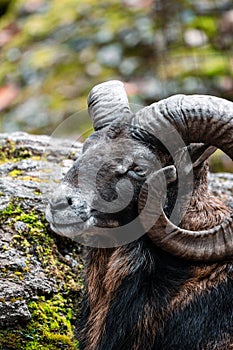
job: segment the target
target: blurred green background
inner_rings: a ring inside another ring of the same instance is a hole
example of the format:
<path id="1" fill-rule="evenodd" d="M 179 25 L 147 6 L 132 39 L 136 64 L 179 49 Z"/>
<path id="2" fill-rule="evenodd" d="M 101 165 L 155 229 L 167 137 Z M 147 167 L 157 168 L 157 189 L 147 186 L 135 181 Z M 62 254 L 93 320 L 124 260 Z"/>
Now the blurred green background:
<path id="1" fill-rule="evenodd" d="M 109 79 L 119 79 L 125 82 L 131 103 L 145 105 L 177 93 L 194 94 L 211 94 L 233 100 L 233 0 L 107 0 L 0 0 L 0 132 L 9 132 L 20 130 L 35 133 L 51 134 L 61 122 L 71 115 L 85 109 L 87 95 L 93 85 Z M 213 170 L 232 170 L 232 162 L 219 151 L 212 164 Z M 89 121 L 84 119 L 77 127 L 80 134 L 91 128 Z"/>

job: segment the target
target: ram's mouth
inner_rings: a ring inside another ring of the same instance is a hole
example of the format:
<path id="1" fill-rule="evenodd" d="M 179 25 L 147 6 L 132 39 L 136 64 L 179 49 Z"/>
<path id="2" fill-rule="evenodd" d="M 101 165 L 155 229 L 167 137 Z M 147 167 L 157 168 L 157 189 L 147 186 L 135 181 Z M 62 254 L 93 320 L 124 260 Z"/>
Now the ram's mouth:
<path id="1" fill-rule="evenodd" d="M 94 226 L 93 218 L 91 218 L 84 222 L 77 222 L 65 224 L 58 223 L 54 222 L 50 222 L 50 226 L 53 231 L 58 234 L 72 239 L 74 240 L 77 239 L 84 234 L 85 234 L 92 231 L 92 229 Z"/>
<path id="2" fill-rule="evenodd" d="M 74 240 L 79 240 L 80 242 L 81 237 L 90 237 L 88 238 L 95 237 L 103 237 L 109 234 L 108 229 L 119 227 L 119 223 L 113 220 L 107 223 L 91 215 L 86 221 L 82 221 L 81 219 L 77 217 L 77 220 L 73 220 L 72 222 L 65 222 L 61 220 L 55 220 L 49 211 L 46 211 L 46 218 L 49 223 L 52 230 L 56 233 L 62 236 L 68 237 Z"/>
<path id="3" fill-rule="evenodd" d="M 77 232 L 81 232 L 85 229 L 83 227 L 84 225 L 80 223 L 65 224 L 55 223 L 50 223 L 50 225 L 51 229 L 57 233 L 61 234 L 65 231 L 77 230 Z"/>
<path id="4" fill-rule="evenodd" d="M 101 228 L 90 224 L 86 222 L 84 225 L 73 225 L 53 224 L 55 223 L 50 224 L 52 230 L 61 236 L 67 237 L 80 244 L 91 247 L 100 248 L 104 248 L 108 247 L 110 248 L 120 246 L 116 236 L 112 235 L 111 232 L 112 228 Z"/>

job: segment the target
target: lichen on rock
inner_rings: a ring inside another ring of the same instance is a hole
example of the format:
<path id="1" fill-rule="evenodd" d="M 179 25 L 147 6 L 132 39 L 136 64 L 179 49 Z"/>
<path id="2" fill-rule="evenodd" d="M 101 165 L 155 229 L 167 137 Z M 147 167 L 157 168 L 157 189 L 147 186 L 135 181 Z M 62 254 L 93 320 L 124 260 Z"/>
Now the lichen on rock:
<path id="1" fill-rule="evenodd" d="M 82 274 L 83 263 L 82 258 L 82 247 L 67 239 L 56 235 L 51 231 L 44 217 L 44 211 L 46 204 L 45 194 L 50 184 L 51 170 L 55 166 L 61 169 L 60 176 L 63 174 L 62 165 L 70 159 L 69 165 L 79 152 L 81 145 L 62 141 L 55 141 L 46 136 L 33 136 L 23 133 L 15 133 L 10 135 L 6 134 L 0 135 L 0 264 L 0 349 L 78 349 L 78 342 L 74 337 L 75 322 L 83 287 Z"/>

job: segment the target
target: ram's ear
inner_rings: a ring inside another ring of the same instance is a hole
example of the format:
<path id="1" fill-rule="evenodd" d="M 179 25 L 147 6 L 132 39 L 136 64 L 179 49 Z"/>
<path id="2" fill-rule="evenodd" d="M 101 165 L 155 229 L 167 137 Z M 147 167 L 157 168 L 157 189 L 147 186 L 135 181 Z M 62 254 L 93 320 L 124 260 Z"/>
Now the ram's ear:
<path id="1" fill-rule="evenodd" d="M 188 146 L 188 149 L 192 162 L 194 168 L 198 167 L 200 165 L 210 157 L 217 149 L 216 147 L 200 143 L 193 143 Z"/>

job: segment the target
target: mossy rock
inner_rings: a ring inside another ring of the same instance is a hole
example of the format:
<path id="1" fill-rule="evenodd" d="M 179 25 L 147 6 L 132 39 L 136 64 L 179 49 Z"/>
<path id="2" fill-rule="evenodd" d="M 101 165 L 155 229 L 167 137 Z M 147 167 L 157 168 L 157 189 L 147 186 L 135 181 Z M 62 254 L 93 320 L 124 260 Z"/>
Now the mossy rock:
<path id="1" fill-rule="evenodd" d="M 44 211 L 46 204 L 44 193 L 50 182 L 49 178 L 53 164 L 62 169 L 62 164 L 68 161 L 70 165 L 79 152 L 81 144 L 74 145 L 70 142 L 56 142 L 54 146 L 50 137 L 38 136 L 32 136 L 22 133 L 17 133 L 10 135 L 0 135 L 0 195 L 0 281 L 1 285 L 0 294 L 0 350 L 15 349 L 49 349 L 78 349 L 78 341 L 74 336 L 76 320 L 83 288 L 82 272 L 83 266 L 82 255 L 83 247 L 69 240 L 56 235 L 51 231 L 44 217 Z"/>

